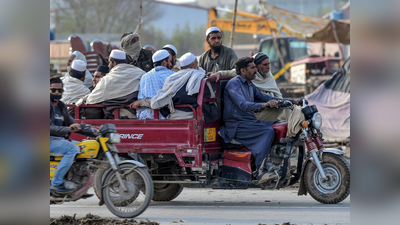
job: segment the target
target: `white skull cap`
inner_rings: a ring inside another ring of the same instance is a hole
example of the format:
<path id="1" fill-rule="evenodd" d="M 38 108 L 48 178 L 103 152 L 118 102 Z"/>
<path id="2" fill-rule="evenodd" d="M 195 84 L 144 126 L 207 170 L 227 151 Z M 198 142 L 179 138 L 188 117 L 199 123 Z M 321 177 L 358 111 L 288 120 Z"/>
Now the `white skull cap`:
<path id="1" fill-rule="evenodd" d="M 157 51 L 153 54 L 152 59 L 154 63 L 162 60 L 168 57 L 169 57 L 170 54 L 169 53 L 167 50 L 159 50 Z"/>
<path id="2" fill-rule="evenodd" d="M 126 53 L 120 50 L 112 50 L 110 56 L 111 58 L 121 60 L 126 60 Z"/>
<path id="3" fill-rule="evenodd" d="M 206 37 L 207 37 L 209 33 L 216 31 L 220 32 L 221 33 L 220 29 L 217 27 L 211 27 L 207 29 L 206 32 Z"/>
<path id="4" fill-rule="evenodd" d="M 164 46 L 163 49 L 168 48 L 172 49 L 175 53 L 176 56 L 178 53 L 177 49 L 172 45 L 168 44 Z"/>
<path id="5" fill-rule="evenodd" d="M 86 71 L 86 63 L 81 60 L 74 60 L 71 65 L 71 68 L 77 71 L 83 72 Z"/>
<path id="6" fill-rule="evenodd" d="M 196 59 L 196 58 L 192 53 L 188 52 L 181 56 L 179 60 L 180 60 L 180 66 L 183 67 L 189 65 L 195 61 Z"/>

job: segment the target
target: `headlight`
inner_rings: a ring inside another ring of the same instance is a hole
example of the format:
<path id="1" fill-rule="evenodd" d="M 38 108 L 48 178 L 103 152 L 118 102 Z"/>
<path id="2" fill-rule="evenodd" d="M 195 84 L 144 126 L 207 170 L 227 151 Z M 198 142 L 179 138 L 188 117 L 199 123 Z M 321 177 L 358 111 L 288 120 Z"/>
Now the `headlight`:
<path id="1" fill-rule="evenodd" d="M 312 123 L 315 128 L 319 129 L 322 125 L 322 118 L 321 114 L 317 113 L 315 113 L 312 118 Z"/>
<path id="2" fill-rule="evenodd" d="M 117 133 L 110 133 L 109 136 L 109 142 L 113 144 L 117 144 L 121 142 L 120 137 L 121 136 Z"/>
<path id="3" fill-rule="evenodd" d="M 303 106 L 301 112 L 302 110 L 302 112 L 304 115 L 306 120 L 311 119 L 314 114 L 312 107 L 309 105 L 305 105 L 307 106 Z"/>

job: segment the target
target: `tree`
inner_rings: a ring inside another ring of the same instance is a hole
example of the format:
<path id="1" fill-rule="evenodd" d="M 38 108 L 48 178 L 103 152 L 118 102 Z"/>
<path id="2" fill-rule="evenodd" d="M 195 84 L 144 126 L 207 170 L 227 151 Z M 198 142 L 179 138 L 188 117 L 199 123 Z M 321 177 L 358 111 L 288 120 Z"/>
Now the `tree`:
<path id="1" fill-rule="evenodd" d="M 146 44 L 152 45 L 157 49 L 161 49 L 164 45 L 168 44 L 172 44 L 177 48 L 178 52 L 178 57 L 182 55 L 187 52 L 195 50 L 204 49 L 204 35 L 205 27 L 195 24 L 190 24 L 187 21 L 183 27 L 177 25 L 173 30 L 170 39 L 160 27 L 149 26 L 145 28 L 142 32 L 141 39 L 142 46 Z"/>
<path id="2" fill-rule="evenodd" d="M 173 31 L 173 34 L 171 40 L 172 45 L 173 45 L 177 48 L 179 52 L 184 53 L 191 51 L 193 49 L 197 49 L 204 48 L 204 27 L 200 26 L 197 26 L 191 25 L 187 21 L 184 26 L 181 28 L 178 24 L 176 27 Z"/>
<path id="3" fill-rule="evenodd" d="M 122 33 L 130 31 L 135 31 L 137 27 L 139 19 L 139 0 L 73 0 L 52 0 L 52 2 L 59 11 L 54 17 L 56 28 L 58 33 Z M 153 21 L 153 15 L 162 15 L 162 13 L 157 7 L 156 3 L 148 1 L 142 1 L 143 9 L 143 16 L 142 21 L 147 23 Z"/>

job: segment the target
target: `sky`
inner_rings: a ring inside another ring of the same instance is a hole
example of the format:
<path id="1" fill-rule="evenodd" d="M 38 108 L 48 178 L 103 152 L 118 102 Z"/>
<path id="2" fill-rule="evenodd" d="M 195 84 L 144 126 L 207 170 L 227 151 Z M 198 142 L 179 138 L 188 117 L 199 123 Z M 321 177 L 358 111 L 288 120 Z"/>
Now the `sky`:
<path id="1" fill-rule="evenodd" d="M 159 0 L 157 1 L 164 2 L 172 3 L 176 4 L 191 3 L 195 2 L 195 0 Z"/>
<path id="2" fill-rule="evenodd" d="M 160 3 L 158 7 L 163 8 L 163 16 L 158 19 L 150 22 L 156 26 L 162 27 L 163 31 L 167 34 L 172 34 L 172 30 L 179 24 L 180 26 L 184 26 L 187 21 L 193 28 L 197 26 L 201 26 L 206 28 L 207 20 L 208 10 L 200 9 L 196 8 L 184 7 L 176 5 L 164 4 Z M 177 1 L 183 1 L 181 0 L 174 0 Z M 171 3 L 171 0 L 167 1 Z"/>

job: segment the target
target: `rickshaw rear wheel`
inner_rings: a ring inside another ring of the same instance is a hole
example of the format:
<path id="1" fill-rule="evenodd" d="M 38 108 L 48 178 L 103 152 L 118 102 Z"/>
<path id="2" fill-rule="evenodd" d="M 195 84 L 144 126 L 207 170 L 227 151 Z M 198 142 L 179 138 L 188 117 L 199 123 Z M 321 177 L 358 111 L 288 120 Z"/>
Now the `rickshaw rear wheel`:
<path id="1" fill-rule="evenodd" d="M 155 183 L 154 186 L 154 190 L 153 201 L 170 201 L 174 199 L 179 196 L 180 193 L 182 192 L 183 188 L 184 187 L 179 184 L 173 183 Z"/>

